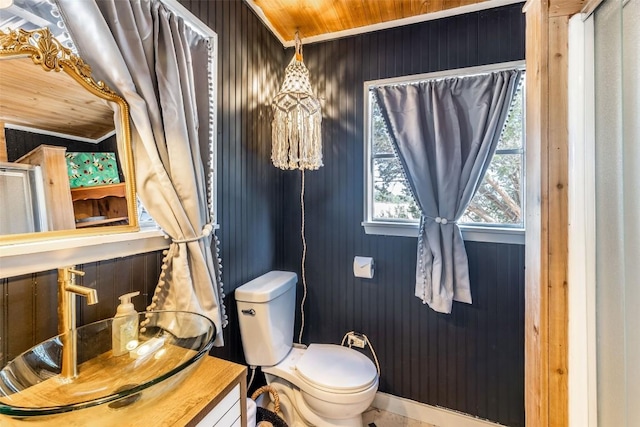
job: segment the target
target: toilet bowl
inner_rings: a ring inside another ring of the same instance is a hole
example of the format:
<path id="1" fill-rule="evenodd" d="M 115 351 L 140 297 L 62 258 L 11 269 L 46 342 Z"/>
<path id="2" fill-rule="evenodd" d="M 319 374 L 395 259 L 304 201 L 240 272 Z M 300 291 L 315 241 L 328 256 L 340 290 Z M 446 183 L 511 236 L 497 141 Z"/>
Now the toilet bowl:
<path id="1" fill-rule="evenodd" d="M 280 403 L 287 422 L 291 427 L 312 425 L 321 427 L 344 426 L 360 427 L 362 423 L 362 414 L 372 403 L 378 388 L 378 374 L 375 366 L 367 356 L 355 350 L 342 346 L 330 344 L 310 344 L 307 348 L 293 345 L 293 330 L 296 274 L 290 272 L 272 271 L 236 289 L 235 296 L 237 302 L 243 347 L 247 363 L 253 367 L 260 366 L 268 383 L 276 389 L 281 397 Z"/>
<path id="2" fill-rule="evenodd" d="M 268 383 L 287 396 L 294 404 L 299 415 L 305 420 L 307 425 L 346 426 L 362 426 L 361 415 L 372 403 L 378 388 L 378 376 L 375 367 L 367 357 L 356 351 L 342 346 L 322 344 L 311 344 L 307 349 L 293 348 L 283 361 L 274 366 L 262 368 Z M 289 390 L 281 389 L 277 386 L 285 387 Z"/>

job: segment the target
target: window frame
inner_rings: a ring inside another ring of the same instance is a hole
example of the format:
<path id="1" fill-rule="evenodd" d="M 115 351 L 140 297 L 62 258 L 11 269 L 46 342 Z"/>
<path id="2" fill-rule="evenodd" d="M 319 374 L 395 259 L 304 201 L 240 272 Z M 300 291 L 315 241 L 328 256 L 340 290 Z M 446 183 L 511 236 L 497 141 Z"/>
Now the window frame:
<path id="1" fill-rule="evenodd" d="M 395 84 L 404 84 L 419 81 L 438 79 L 449 77 L 460 77 L 499 71 L 507 69 L 518 69 L 525 70 L 525 60 L 492 64 L 480 66 L 446 70 L 436 72 L 365 81 L 363 85 L 364 117 L 363 123 L 364 127 L 364 203 L 364 219 L 361 224 L 364 228 L 366 234 L 408 237 L 418 237 L 419 223 L 415 221 L 399 219 L 391 220 L 373 219 L 373 192 L 374 184 L 373 157 L 370 131 L 372 118 L 370 112 L 370 88 L 380 86 Z M 524 244 L 525 238 L 524 220 L 522 227 L 496 224 L 459 224 L 464 240 L 471 241 L 519 244 Z M 526 141 L 523 140 L 522 149 L 511 149 L 497 150 L 496 154 L 513 152 L 522 150 L 522 194 L 525 194 L 525 179 Z M 524 197 L 522 203 L 522 211 L 526 212 Z M 527 114 L 523 110 L 523 118 Z M 525 132 L 523 122 L 523 137 Z"/>

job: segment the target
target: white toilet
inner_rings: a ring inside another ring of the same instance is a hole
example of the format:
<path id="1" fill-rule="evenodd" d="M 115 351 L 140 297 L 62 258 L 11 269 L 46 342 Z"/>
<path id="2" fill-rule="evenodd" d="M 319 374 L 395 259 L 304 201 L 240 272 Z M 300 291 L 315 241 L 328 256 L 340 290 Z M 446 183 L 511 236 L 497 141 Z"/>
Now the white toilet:
<path id="1" fill-rule="evenodd" d="M 260 366 L 268 383 L 278 391 L 282 411 L 289 427 L 306 426 L 345 426 L 362 427 L 362 414 L 372 403 L 378 388 L 378 374 L 375 366 L 369 358 L 359 352 L 343 346 L 328 344 L 311 344 L 307 349 L 293 345 L 293 331 L 295 311 L 295 287 L 298 276 L 293 272 L 272 271 L 237 288 L 235 292 L 243 347 L 247 363 L 253 367 Z"/>

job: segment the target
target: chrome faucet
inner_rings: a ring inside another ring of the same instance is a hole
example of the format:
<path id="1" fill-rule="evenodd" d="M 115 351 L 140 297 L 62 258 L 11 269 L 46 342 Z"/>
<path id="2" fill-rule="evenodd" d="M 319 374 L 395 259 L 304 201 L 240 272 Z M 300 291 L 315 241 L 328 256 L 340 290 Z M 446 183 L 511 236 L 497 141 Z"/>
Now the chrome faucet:
<path id="1" fill-rule="evenodd" d="M 75 282 L 76 275 L 82 276 L 86 273 L 74 269 L 74 265 L 58 269 L 58 331 L 62 336 L 62 370 L 61 374 L 63 378 L 72 379 L 77 377 L 77 339 L 75 330 L 76 328 L 76 295 L 87 297 L 87 304 L 92 305 L 98 303 L 98 297 L 95 289 L 90 288 L 78 285 Z"/>

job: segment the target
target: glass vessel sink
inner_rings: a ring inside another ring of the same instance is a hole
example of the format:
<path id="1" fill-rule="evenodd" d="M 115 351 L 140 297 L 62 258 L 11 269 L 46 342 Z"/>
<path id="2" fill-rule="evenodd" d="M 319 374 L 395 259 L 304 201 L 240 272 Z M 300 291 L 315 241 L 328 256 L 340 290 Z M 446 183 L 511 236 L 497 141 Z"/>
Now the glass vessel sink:
<path id="1" fill-rule="evenodd" d="M 8 363 L 0 372 L 0 413 L 16 418 L 51 416 L 77 410 L 103 405 L 108 411 L 115 412 L 130 405 L 138 406 L 162 396 L 164 392 L 173 388 L 212 347 L 216 332 L 213 322 L 206 317 L 195 313 L 176 311 L 156 311 L 138 313 L 139 327 L 138 339 L 126 343 L 126 351 L 122 355 L 114 356 L 112 349 L 112 318 L 83 326 L 40 343 Z M 68 361 L 69 353 L 74 349 L 77 373 L 75 377 L 63 371 L 63 357 Z"/>

